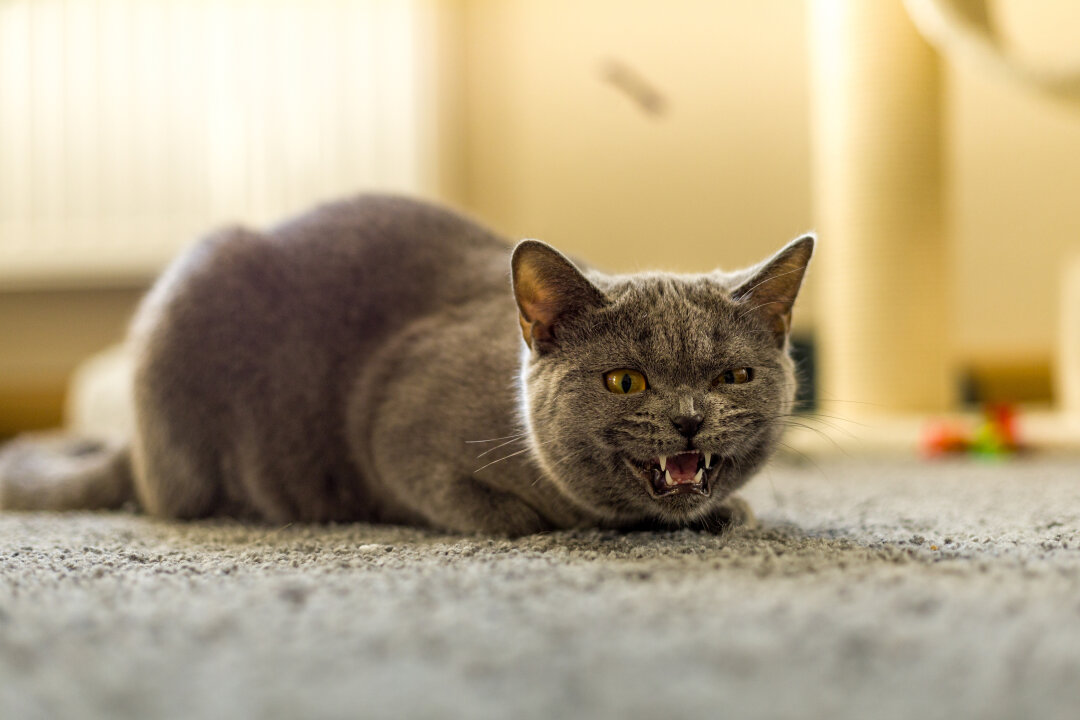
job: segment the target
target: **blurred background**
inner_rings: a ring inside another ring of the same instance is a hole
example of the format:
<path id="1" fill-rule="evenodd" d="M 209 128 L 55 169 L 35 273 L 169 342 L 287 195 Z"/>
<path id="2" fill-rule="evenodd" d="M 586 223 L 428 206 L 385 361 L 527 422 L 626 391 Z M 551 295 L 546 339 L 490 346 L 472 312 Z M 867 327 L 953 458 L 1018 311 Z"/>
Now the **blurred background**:
<path id="1" fill-rule="evenodd" d="M 322 201 L 366 190 L 391 190 L 442 201 L 472 214 L 511 238 L 538 237 L 609 270 L 734 268 L 758 261 L 807 229 L 819 231 L 820 251 L 796 311 L 796 333 L 810 401 L 841 416 L 926 418 L 1005 401 L 1038 419 L 1034 433 L 1068 445 L 1080 414 L 1080 183 L 1080 4 L 1066 0 L 754 0 L 272 0 L 0 0 L 0 436 L 61 423 L 71 373 L 88 357 L 118 342 L 141 294 L 178 250 L 215 225 L 238 220 L 263 226 Z"/>

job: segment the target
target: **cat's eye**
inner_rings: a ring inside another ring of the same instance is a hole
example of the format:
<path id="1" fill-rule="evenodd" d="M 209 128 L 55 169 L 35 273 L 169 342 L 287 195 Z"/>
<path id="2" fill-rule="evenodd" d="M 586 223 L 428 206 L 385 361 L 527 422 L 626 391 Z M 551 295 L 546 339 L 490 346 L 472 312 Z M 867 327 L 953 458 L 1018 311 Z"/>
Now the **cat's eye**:
<path id="1" fill-rule="evenodd" d="M 751 381 L 754 376 L 754 372 L 752 368 L 738 368 L 727 371 L 720 376 L 719 380 L 720 384 L 725 384 L 729 385 L 746 383 Z"/>
<path id="2" fill-rule="evenodd" d="M 636 370 L 628 369 L 618 369 L 610 371 L 605 374 L 605 384 L 607 389 L 611 392 L 617 394 L 630 394 L 642 392 L 648 387 L 646 379 L 644 375 Z"/>

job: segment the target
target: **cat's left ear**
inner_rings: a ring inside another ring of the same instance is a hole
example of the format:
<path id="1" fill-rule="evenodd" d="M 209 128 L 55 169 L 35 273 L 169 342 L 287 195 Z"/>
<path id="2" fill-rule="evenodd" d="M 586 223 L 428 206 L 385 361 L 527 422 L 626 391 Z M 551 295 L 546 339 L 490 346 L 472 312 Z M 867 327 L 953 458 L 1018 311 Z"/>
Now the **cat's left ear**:
<path id="1" fill-rule="evenodd" d="M 746 308 L 745 312 L 753 312 L 763 319 L 773 332 L 778 348 L 783 348 L 790 330 L 792 307 L 800 288 L 814 249 L 816 238 L 815 234 L 807 234 L 792 241 L 771 258 L 748 271 L 750 277 L 732 291 L 732 298 Z"/>
<path id="2" fill-rule="evenodd" d="M 573 316 L 587 310 L 601 307 L 608 302 L 607 297 L 585 277 L 569 259 L 547 244 L 537 240 L 524 240 L 515 247 L 511 262 L 513 289 L 519 310 L 519 320 L 524 340 L 530 348 L 542 350 L 555 344 L 558 325 Z"/>

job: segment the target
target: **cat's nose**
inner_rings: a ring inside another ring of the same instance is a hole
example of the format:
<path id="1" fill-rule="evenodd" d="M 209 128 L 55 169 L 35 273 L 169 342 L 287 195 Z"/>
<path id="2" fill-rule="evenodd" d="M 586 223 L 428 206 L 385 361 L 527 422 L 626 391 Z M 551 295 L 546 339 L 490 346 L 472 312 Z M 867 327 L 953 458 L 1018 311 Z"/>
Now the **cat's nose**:
<path id="1" fill-rule="evenodd" d="M 696 434 L 703 422 L 704 417 L 699 413 L 672 416 L 672 422 L 681 435 L 687 438 L 691 438 Z"/>

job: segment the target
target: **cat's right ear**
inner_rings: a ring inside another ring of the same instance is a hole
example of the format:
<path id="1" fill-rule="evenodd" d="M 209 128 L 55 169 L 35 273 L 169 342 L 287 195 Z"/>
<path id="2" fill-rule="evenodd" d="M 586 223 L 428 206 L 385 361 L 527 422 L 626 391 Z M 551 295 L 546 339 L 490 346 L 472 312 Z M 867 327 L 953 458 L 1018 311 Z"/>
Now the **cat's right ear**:
<path id="1" fill-rule="evenodd" d="M 601 307 L 608 302 L 606 296 L 582 274 L 572 262 L 554 248 L 538 240 L 523 240 L 514 249 L 511 262 L 513 288 L 519 311 L 519 320 L 524 340 L 532 348 L 541 350 L 555 343 L 559 323 L 582 311 Z"/>
<path id="2" fill-rule="evenodd" d="M 746 314 L 753 313 L 763 320 L 772 330 L 777 347 L 781 349 L 786 345 L 791 325 L 792 306 L 799 291 L 816 243 L 816 235 L 811 233 L 792 241 L 772 257 L 758 266 L 747 271 L 747 277 L 732 293 L 732 298 L 747 307 Z"/>

